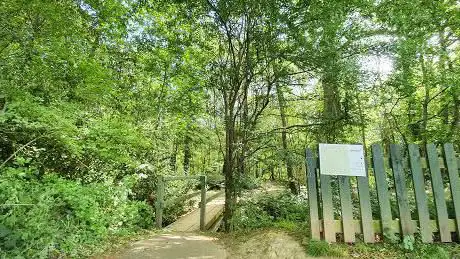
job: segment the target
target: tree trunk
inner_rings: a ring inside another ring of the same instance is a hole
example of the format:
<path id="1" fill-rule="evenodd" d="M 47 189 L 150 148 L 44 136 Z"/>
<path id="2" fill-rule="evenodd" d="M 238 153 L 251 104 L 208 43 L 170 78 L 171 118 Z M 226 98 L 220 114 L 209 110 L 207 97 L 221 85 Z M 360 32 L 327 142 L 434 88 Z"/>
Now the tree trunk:
<path id="1" fill-rule="evenodd" d="M 240 152 L 238 152 L 237 165 L 238 170 L 237 171 L 237 175 L 235 183 L 236 183 L 236 194 L 239 195 L 241 194 L 241 188 L 243 177 L 245 173 L 246 167 L 246 157 L 248 149 L 248 132 L 249 128 L 248 115 L 248 101 L 247 103 L 248 87 L 246 83 L 243 88 L 244 93 L 243 98 L 243 103 L 242 101 L 243 109 L 240 117 L 239 132 L 238 136 L 241 147 L 240 148 Z"/>
<path id="2" fill-rule="evenodd" d="M 423 57 L 421 54 L 420 59 L 422 70 L 422 82 L 424 89 L 425 95 L 424 93 L 424 98 L 422 106 L 422 119 L 421 130 L 422 142 L 423 146 L 422 150 L 425 150 L 426 145 L 428 141 L 428 133 L 427 129 L 428 125 L 428 112 L 430 97 L 430 90 L 428 84 L 428 80 L 426 80 L 426 70 L 425 61 Z"/>
<path id="3" fill-rule="evenodd" d="M 452 102 L 452 120 L 450 123 L 449 137 L 449 141 L 456 143 L 459 140 L 457 139 L 460 126 L 460 98 L 459 94 L 460 88 L 454 83 L 451 87 L 450 95 Z M 441 49 L 440 60 L 442 80 L 445 81 L 445 73 L 446 75 L 445 67 L 447 64 L 447 69 L 449 73 L 455 73 L 453 69 L 454 69 L 452 61 L 449 57 L 446 44 L 445 33 L 445 29 L 443 29 L 439 34 Z M 449 109 L 446 109 L 445 117 L 447 122 L 449 119 Z"/>
<path id="4" fill-rule="evenodd" d="M 283 153 L 283 157 L 286 167 L 288 180 L 290 189 L 293 194 L 298 195 L 297 191 L 296 184 L 293 173 L 293 166 L 291 157 L 289 153 L 287 139 L 287 129 L 286 131 L 287 124 L 287 120 L 285 110 L 285 102 L 281 86 L 277 83 L 276 90 L 278 99 L 280 115 L 281 120 L 282 124 L 282 128 L 283 128 L 281 133 L 282 141 Z"/>
<path id="5" fill-rule="evenodd" d="M 177 167 L 176 166 L 177 158 L 178 146 L 177 141 L 174 141 L 173 148 L 172 152 L 171 152 L 169 164 L 170 164 L 170 169 L 172 172 L 176 172 Z"/>
<path id="6" fill-rule="evenodd" d="M 225 125 L 226 145 L 223 169 L 223 173 L 225 177 L 225 196 L 224 215 L 223 219 L 224 229 L 225 232 L 229 232 L 233 230 L 232 221 L 234 209 L 236 203 L 235 194 L 235 184 L 233 172 L 234 164 L 234 153 L 235 133 L 233 108 L 226 106 L 225 108 L 226 112 Z"/>
<path id="7" fill-rule="evenodd" d="M 275 175 L 274 166 L 272 165 L 270 165 L 269 169 L 270 167 L 270 180 L 273 181 L 275 180 Z"/>
<path id="8" fill-rule="evenodd" d="M 359 95 L 358 93 L 357 100 L 358 110 L 360 118 L 360 129 L 362 142 L 364 149 L 364 153 L 367 154 L 367 150 L 366 135 L 366 124 L 364 112 L 363 112 L 361 100 Z"/>
<path id="9" fill-rule="evenodd" d="M 324 128 L 324 133 L 326 142 L 330 143 L 336 141 L 336 140 L 341 129 L 338 126 L 338 120 L 340 116 L 340 107 L 338 87 L 334 83 L 333 76 L 330 72 L 326 71 L 323 75 L 321 81 L 322 86 L 323 90 L 324 99 L 323 104 L 323 118 L 327 125 Z"/>
<path id="10" fill-rule="evenodd" d="M 191 140 L 189 131 L 190 127 L 190 122 L 187 123 L 187 128 L 184 139 L 184 155 L 183 166 L 184 174 L 187 176 L 190 170 L 191 151 L 190 144 Z"/>

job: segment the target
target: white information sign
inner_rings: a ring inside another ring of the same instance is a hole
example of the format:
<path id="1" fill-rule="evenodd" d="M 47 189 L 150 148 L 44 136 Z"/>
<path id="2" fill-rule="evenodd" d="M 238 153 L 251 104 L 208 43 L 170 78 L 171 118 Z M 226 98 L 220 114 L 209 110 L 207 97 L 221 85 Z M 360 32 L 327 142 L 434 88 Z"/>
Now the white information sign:
<path id="1" fill-rule="evenodd" d="M 356 176 L 367 176 L 365 168 L 364 150 L 362 145 L 333 144 L 319 144 L 320 172 L 321 174 L 326 175 L 333 175 Z"/>

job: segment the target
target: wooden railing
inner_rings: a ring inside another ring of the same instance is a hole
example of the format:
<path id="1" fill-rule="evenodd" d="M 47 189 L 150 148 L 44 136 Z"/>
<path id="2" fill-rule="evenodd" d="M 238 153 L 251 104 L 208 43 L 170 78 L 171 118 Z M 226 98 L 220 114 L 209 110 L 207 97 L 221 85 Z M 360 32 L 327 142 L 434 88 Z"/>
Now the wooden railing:
<path id="1" fill-rule="evenodd" d="M 352 187 L 349 182 L 353 177 L 320 175 L 318 158 L 311 149 L 306 149 L 306 163 L 308 195 L 309 200 L 311 235 L 311 239 L 323 239 L 329 242 L 337 242 L 336 233 L 342 234 L 344 242 L 355 242 L 357 234 L 362 234 L 363 241 L 367 243 L 377 242 L 375 233 L 386 234 L 381 236 L 386 236 L 398 234 L 404 237 L 419 232 L 422 242 L 429 243 L 434 242 L 433 233 L 438 233 L 440 242 L 452 242 L 452 231 L 460 238 L 460 198 L 459 159 L 456 155 L 452 144 L 443 144 L 443 157 L 439 157 L 435 144 L 426 145 L 427 158 L 420 157 L 419 146 L 410 143 L 406 151 L 407 155 L 403 155 L 402 146 L 395 144 L 390 145 L 389 159 L 384 158 L 382 147 L 376 144 L 372 147 L 372 160 L 368 173 L 368 177 L 356 177 L 357 190 L 359 203 L 359 208 L 355 208 L 352 201 Z M 394 181 L 394 187 L 398 209 L 396 215 L 392 215 L 390 196 L 393 190 L 389 190 L 387 177 Z M 414 190 L 417 220 L 412 219 L 408 189 Z M 379 215 L 374 219 L 371 206 L 371 193 L 375 193 L 378 199 Z M 436 211 L 435 219 L 430 219 L 428 201 L 432 199 L 426 192 L 431 189 Z M 454 206 L 454 218 L 449 218 L 446 201 L 452 202 Z M 338 185 L 339 195 L 333 197 L 332 183 Z M 339 199 L 340 208 L 333 207 L 333 199 Z M 354 218 L 353 211 L 359 209 L 358 218 Z M 333 214 L 338 210 L 340 217 L 336 219 Z M 447 180 L 448 184 L 443 184 L 443 174 Z M 427 185 L 426 178 L 431 182 L 431 186 Z M 446 195 L 445 190 L 449 190 L 451 195 Z M 389 175 L 386 168 L 391 169 Z"/>

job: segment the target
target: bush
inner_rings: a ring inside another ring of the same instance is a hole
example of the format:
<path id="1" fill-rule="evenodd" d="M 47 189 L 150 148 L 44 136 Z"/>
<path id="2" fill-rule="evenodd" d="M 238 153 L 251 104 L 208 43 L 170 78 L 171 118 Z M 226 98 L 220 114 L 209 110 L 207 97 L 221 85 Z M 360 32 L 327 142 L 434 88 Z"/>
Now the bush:
<path id="1" fill-rule="evenodd" d="M 63 179 L 55 175 L 46 175 L 40 180 L 37 176 L 36 170 L 24 168 L 6 168 L 0 177 L 0 203 L 5 204 L 1 207 L 0 224 L 0 255 L 7 258 L 22 256 L 28 258 L 37 257 L 42 258 L 57 254 L 74 257 L 91 254 L 91 247 L 113 236 L 118 236 L 128 234 L 140 229 L 150 227 L 153 222 L 153 210 L 146 202 L 128 200 L 128 196 L 135 179 L 131 177 L 127 177 L 117 185 L 106 183 L 93 183 L 85 185 L 75 181 Z"/>
<path id="2" fill-rule="evenodd" d="M 292 225 L 288 222 L 299 223 L 307 221 L 308 217 L 308 209 L 307 202 L 287 192 L 280 193 L 272 193 L 274 194 L 264 193 L 252 199 L 243 201 L 238 204 L 234 218 L 234 228 L 238 230 L 247 229 L 253 229 L 274 226 L 289 226 L 291 229 Z"/>
<path id="3" fill-rule="evenodd" d="M 250 190 L 258 188 L 262 185 L 262 180 L 259 178 L 251 177 L 247 176 L 240 180 L 240 187 L 241 189 Z"/>

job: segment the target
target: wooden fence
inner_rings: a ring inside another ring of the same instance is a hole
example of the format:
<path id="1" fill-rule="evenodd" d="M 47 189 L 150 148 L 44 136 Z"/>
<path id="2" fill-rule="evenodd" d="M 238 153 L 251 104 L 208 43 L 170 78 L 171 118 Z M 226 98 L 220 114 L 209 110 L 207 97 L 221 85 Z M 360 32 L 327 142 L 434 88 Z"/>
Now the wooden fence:
<path id="1" fill-rule="evenodd" d="M 418 232 L 423 243 L 430 243 L 434 241 L 449 242 L 460 237 L 460 191 L 459 168 L 460 160 L 456 155 L 452 144 L 444 144 L 442 148 L 443 157 L 439 157 L 437 147 L 433 144 L 426 145 L 427 159 L 420 156 L 419 146 L 411 143 L 404 151 L 401 146 L 396 144 L 391 144 L 389 148 L 389 158 L 384 157 L 383 148 L 375 143 L 372 147 L 372 157 L 367 177 L 332 176 L 319 174 L 319 160 L 311 149 L 306 149 L 306 160 L 307 182 L 310 212 L 311 239 L 323 239 L 328 242 L 337 242 L 337 237 L 345 242 L 355 242 L 357 233 L 367 243 L 373 243 L 380 240 L 383 236 L 388 237 L 396 234 L 402 236 L 412 235 Z M 430 219 L 429 205 L 434 203 L 435 211 Z M 451 205 L 451 214 L 449 219 L 447 204 Z M 396 205 L 397 209 L 392 211 L 392 204 Z M 341 195 L 332 195 L 337 192 Z"/>

